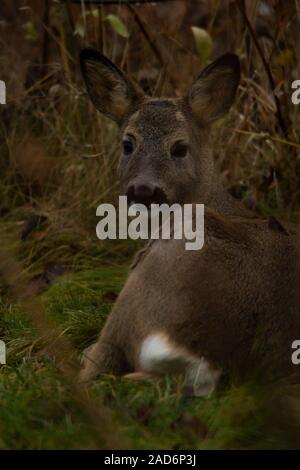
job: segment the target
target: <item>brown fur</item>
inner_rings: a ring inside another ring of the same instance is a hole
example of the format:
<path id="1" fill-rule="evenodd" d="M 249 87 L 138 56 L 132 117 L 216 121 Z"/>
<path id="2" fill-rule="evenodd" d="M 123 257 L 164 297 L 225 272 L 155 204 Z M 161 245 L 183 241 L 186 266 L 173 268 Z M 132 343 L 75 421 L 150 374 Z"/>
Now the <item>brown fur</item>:
<path id="1" fill-rule="evenodd" d="M 275 220 L 261 220 L 250 214 L 231 198 L 222 187 L 213 165 L 208 140 L 208 124 L 228 110 L 233 100 L 239 77 L 237 62 L 232 56 L 226 56 L 208 67 L 200 76 L 187 97 L 174 100 L 144 98 L 133 104 L 121 123 L 121 136 L 128 134 L 135 136 L 135 148 L 130 158 L 122 156 L 119 171 L 124 188 L 136 180 L 152 181 L 164 191 L 170 203 L 204 202 L 207 206 L 205 212 L 205 245 L 201 251 L 185 251 L 185 240 L 152 240 L 139 256 L 97 342 L 90 352 L 81 376 L 85 381 L 105 372 L 124 374 L 140 370 L 140 353 L 142 343 L 149 334 L 159 332 L 166 335 L 194 356 L 201 357 L 223 370 L 241 371 L 264 364 L 271 370 L 288 370 L 291 366 L 291 342 L 300 335 L 300 324 L 298 302 L 298 230 L 286 227 Z M 178 140 L 188 142 L 189 154 L 182 159 L 173 162 L 168 149 Z M 102 106 L 101 111 L 109 114 Z"/>
<path id="2" fill-rule="evenodd" d="M 121 374 L 139 370 L 139 354 L 142 341 L 152 332 L 161 331 L 166 333 L 178 344 L 183 344 L 191 352 L 206 359 L 224 370 L 233 369 L 240 372 L 267 363 L 269 371 L 291 369 L 291 344 L 300 334 L 299 301 L 297 291 L 298 285 L 298 234 L 294 231 L 288 234 L 270 229 L 267 220 L 254 219 L 250 220 L 238 217 L 227 218 L 207 208 L 205 216 L 205 244 L 203 250 L 190 252 L 184 249 L 184 241 L 172 240 L 154 241 L 131 273 L 114 307 L 92 354 L 94 362 L 88 362 L 81 376 L 87 380 L 105 372 Z"/>

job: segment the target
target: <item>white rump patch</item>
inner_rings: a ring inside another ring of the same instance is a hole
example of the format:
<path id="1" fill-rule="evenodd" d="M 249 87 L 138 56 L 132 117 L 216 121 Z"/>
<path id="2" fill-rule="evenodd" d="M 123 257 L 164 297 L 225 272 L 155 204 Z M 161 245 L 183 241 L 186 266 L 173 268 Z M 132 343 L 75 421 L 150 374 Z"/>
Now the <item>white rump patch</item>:
<path id="1" fill-rule="evenodd" d="M 173 343 L 165 333 L 156 333 L 150 335 L 143 341 L 140 354 L 140 364 L 141 370 L 147 373 L 158 375 L 171 374 L 185 374 L 185 387 L 190 389 L 194 396 L 206 396 L 211 394 L 214 390 L 221 374 L 221 372 L 210 365 L 208 361 L 202 357 L 199 357 L 191 353 L 184 348 Z"/>

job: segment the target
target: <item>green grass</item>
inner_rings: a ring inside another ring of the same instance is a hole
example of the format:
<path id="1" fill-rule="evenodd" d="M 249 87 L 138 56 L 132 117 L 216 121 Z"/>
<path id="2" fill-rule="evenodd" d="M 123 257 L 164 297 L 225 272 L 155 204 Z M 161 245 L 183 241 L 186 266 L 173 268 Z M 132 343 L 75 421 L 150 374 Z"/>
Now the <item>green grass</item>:
<path id="1" fill-rule="evenodd" d="M 88 392 L 96 404 L 110 410 L 114 428 L 120 433 L 120 446 L 143 449 L 152 449 L 287 448 L 299 446 L 300 428 L 300 413 L 299 386 L 287 381 L 266 384 L 250 381 L 236 384 L 233 378 L 209 399 L 183 397 L 181 378 L 167 378 L 151 383 L 133 382 L 127 379 L 106 375 L 88 386 Z M 39 336 L 25 313 L 16 305 L 2 302 L 0 312 L 0 332 L 8 347 L 7 365 L 0 368 L 0 449 L 48 449 L 101 448 L 104 444 L 101 437 L 87 418 L 70 385 L 59 370 L 54 358 L 45 354 L 42 349 L 46 339 Z M 61 333 L 70 339 L 78 354 L 95 339 L 126 276 L 127 267 L 104 267 L 95 271 L 91 270 L 67 275 L 60 278 L 42 295 L 42 300 L 49 315 L 60 329 Z"/>
<path id="2" fill-rule="evenodd" d="M 82 92 L 83 84 L 77 69 L 79 49 L 87 45 L 101 45 L 107 56 L 113 58 L 118 50 L 138 80 L 138 71 L 156 70 L 167 92 L 187 92 L 191 79 L 198 75 L 201 67 L 190 32 L 195 10 L 183 27 L 162 35 L 165 21 L 149 20 L 148 26 L 154 41 L 165 49 L 174 44 L 173 58 L 180 57 L 180 73 L 174 73 L 172 88 L 145 40 L 136 49 L 137 22 L 126 13 L 126 23 L 131 36 L 129 41 L 112 36 L 109 24 L 89 14 L 84 38 L 78 38 L 71 26 L 83 18 L 81 6 L 72 13 L 65 10 L 64 3 L 50 11 L 51 22 L 60 33 L 50 43 L 48 71 L 54 75 L 36 87 L 32 95 L 24 89 L 33 47 L 37 52 L 43 42 L 33 43 L 24 37 L 23 26 L 29 21 L 37 31 L 43 30 L 41 22 L 43 16 L 26 0 L 27 7 L 17 11 L 18 20 L 1 29 L 1 69 L 9 91 L 9 104 L 0 108 L 0 240 L 5 252 L 12 251 L 25 277 L 42 303 L 59 336 L 68 340 L 76 357 L 96 338 L 125 279 L 129 263 L 139 244 L 132 242 L 98 241 L 95 234 L 97 206 L 102 202 L 114 202 L 119 194 L 117 168 L 119 153 L 116 126 L 93 109 Z M 240 382 L 229 376 L 220 388 L 210 399 L 189 399 L 183 396 L 181 379 L 165 379 L 155 383 L 134 383 L 122 378 L 106 376 L 89 385 L 84 392 L 93 399 L 95 406 L 106 410 L 121 447 L 169 449 L 197 448 L 206 449 L 300 448 L 300 387 L 295 379 L 266 383 L 256 377 Z M 228 33 L 228 17 L 215 3 L 219 13 L 208 17 L 207 26 L 217 50 L 224 41 L 224 30 L 233 50 L 242 58 L 243 77 L 234 108 L 214 129 L 211 141 L 214 156 L 226 186 L 263 216 L 273 215 L 288 220 L 299 220 L 300 195 L 299 190 L 300 159 L 297 145 L 300 126 L 299 113 L 289 98 L 291 78 L 297 69 L 296 56 L 283 54 L 287 63 L 281 65 L 276 54 L 266 51 L 283 106 L 284 116 L 288 128 L 287 143 L 278 142 L 278 137 L 282 139 L 263 65 L 254 46 L 249 54 L 249 37 L 242 22 Z M 0 271 L 0 338 L 6 342 L 8 350 L 7 366 L 0 366 L 0 449 L 101 448 L 108 446 L 107 438 L 87 416 L 85 408 L 53 356 L 45 352 L 47 332 L 38 331 Z M 282 53 L 296 50 L 298 46 L 290 20 L 295 16 L 292 4 L 275 11 L 279 29 L 280 49 Z M 61 267 L 65 274 L 50 285 L 42 283 L 50 263 Z M 42 219 L 21 240 L 20 234 L 32 216 Z M 255 69 L 255 80 L 249 80 L 247 72 Z M 54 93 L 53 85 L 58 85 L 59 94 Z"/>

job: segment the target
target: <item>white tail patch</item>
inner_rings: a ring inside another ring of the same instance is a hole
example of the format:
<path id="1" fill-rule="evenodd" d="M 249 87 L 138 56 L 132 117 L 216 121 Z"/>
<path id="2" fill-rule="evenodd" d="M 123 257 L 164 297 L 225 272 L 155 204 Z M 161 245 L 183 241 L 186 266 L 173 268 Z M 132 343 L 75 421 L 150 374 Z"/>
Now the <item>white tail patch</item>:
<path id="1" fill-rule="evenodd" d="M 172 342 L 166 334 L 159 332 L 150 335 L 143 341 L 140 354 L 140 364 L 141 370 L 147 373 L 158 375 L 171 374 L 185 374 L 185 386 L 196 396 L 203 396 L 210 395 L 214 390 L 221 374 L 220 371 L 212 367 L 208 361 L 202 357 L 199 357 L 189 352 L 183 347 Z"/>

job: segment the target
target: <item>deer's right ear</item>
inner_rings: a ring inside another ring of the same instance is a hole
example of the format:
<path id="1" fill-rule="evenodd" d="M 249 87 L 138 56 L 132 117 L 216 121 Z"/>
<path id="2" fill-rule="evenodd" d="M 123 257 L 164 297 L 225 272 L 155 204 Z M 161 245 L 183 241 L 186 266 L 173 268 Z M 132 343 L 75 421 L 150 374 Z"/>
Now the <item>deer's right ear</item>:
<path id="1" fill-rule="evenodd" d="M 94 49 L 86 48 L 81 51 L 80 56 L 80 62 L 82 74 L 87 88 L 88 93 L 94 105 L 100 112 L 109 117 L 121 125 L 124 118 L 130 111 L 142 99 L 143 94 L 111 61 Z"/>

